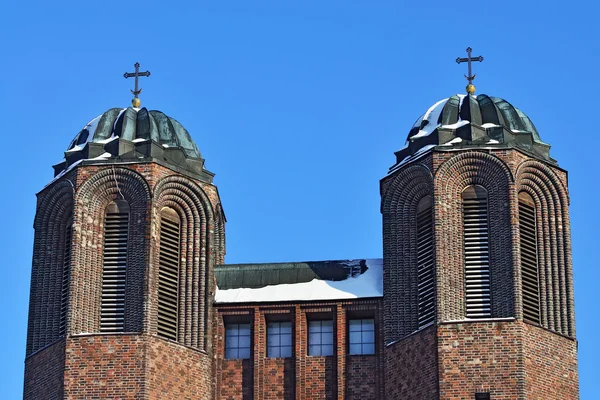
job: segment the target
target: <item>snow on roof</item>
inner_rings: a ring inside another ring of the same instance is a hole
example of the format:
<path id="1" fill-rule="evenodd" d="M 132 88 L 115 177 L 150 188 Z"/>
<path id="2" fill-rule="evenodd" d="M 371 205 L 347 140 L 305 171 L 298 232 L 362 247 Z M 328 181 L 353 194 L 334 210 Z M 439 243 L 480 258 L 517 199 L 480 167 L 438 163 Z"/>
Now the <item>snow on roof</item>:
<path id="1" fill-rule="evenodd" d="M 258 288 L 238 288 L 222 290 L 217 287 L 215 298 L 215 303 L 237 303 L 260 302 L 295 301 L 330 300 L 335 300 L 378 297 L 383 297 L 382 259 L 366 259 L 367 268 L 365 272 L 357 276 L 338 281 L 321 280 L 316 278 L 308 282 L 285 284 L 270 285 Z"/>
<path id="2" fill-rule="evenodd" d="M 445 105 L 449 98 L 446 98 L 439 101 L 429 108 L 423 117 L 423 120 L 426 120 L 428 123 L 424 127 L 420 129 L 418 133 L 412 136 L 411 138 L 417 138 L 427 136 L 429 135 L 439 126 L 438 121 L 441 114 Z"/>

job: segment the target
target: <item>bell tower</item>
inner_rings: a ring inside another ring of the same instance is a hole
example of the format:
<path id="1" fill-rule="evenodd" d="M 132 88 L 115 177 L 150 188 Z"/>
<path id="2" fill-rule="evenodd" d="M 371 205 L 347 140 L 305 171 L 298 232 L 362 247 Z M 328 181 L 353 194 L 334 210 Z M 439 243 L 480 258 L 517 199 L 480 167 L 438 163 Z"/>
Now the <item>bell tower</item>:
<path id="1" fill-rule="evenodd" d="M 212 306 L 215 288 L 213 265 L 224 262 L 224 218 L 217 189 L 212 183 L 213 174 L 204 168 L 204 160 L 186 129 L 177 121 L 160 112 L 140 108 L 137 83 L 133 107 L 111 109 L 90 121 L 68 146 L 64 160 L 55 166 L 55 178 L 38 194 L 26 356 L 25 399 L 86 399 L 90 398 L 157 399 L 213 398 Z"/>
<path id="2" fill-rule="evenodd" d="M 567 174 L 549 154 L 550 146 L 542 141 L 534 125 L 524 113 L 502 98 L 476 94 L 469 67 L 468 94 L 451 96 L 434 104 L 414 123 L 403 148 L 396 152 L 396 162 L 381 182 L 381 210 L 383 218 L 386 393 L 391 399 L 578 399 L 577 348 L 575 333 Z"/>

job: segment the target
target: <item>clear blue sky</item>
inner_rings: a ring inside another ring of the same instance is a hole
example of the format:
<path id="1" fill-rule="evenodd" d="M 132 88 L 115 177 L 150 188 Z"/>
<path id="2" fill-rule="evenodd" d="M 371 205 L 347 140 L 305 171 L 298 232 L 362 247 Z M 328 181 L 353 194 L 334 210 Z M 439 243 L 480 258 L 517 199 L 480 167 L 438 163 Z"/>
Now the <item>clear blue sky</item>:
<path id="1" fill-rule="evenodd" d="M 74 135 L 92 118 L 110 108 L 128 106 L 132 82 L 122 77 L 138 60 L 153 76 L 141 80 L 143 106 L 160 110 L 179 120 L 191 133 L 216 177 L 227 219 L 227 263 L 378 257 L 382 254 L 378 183 L 394 160 L 394 151 L 401 147 L 412 124 L 434 101 L 464 91 L 466 66 L 454 62 L 470 46 L 486 60 L 475 66 L 477 92 L 503 97 L 529 115 L 561 166 L 569 171 L 575 287 L 582 399 L 597 399 L 598 359 L 598 285 L 600 274 L 597 261 L 599 214 L 598 146 L 600 38 L 598 27 L 599 6 L 591 1 L 552 2 L 494 1 L 275 1 L 166 2 L 143 1 L 5 2 L 0 13 L 0 108 L 2 144 L 2 178 L 0 246 L 3 288 L 0 292 L 2 315 L 0 373 L 3 400 L 21 398 L 36 193 L 53 177 L 51 165 L 57 163 Z"/>

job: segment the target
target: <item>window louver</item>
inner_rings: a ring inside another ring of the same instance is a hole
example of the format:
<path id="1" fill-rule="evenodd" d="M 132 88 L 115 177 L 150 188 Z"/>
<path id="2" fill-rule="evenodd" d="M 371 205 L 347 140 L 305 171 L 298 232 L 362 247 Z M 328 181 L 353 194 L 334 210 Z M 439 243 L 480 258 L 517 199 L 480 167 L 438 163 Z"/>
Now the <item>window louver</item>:
<path id="1" fill-rule="evenodd" d="M 124 315 L 128 236 L 129 214 L 129 207 L 125 201 L 117 200 L 107 207 L 104 225 L 104 250 L 102 286 L 101 315 L 100 329 L 104 332 L 119 332 L 124 330 Z"/>
<path id="2" fill-rule="evenodd" d="M 537 251 L 536 226 L 535 206 L 532 198 L 527 193 L 523 192 L 519 194 L 519 215 L 520 237 L 521 263 L 522 284 L 523 292 L 523 315 L 525 320 L 539 324 L 540 322 L 540 308 Z"/>
<path id="3" fill-rule="evenodd" d="M 180 233 L 180 223 L 179 218 L 175 211 L 170 209 L 162 209 L 161 214 L 160 243 L 159 258 L 158 306 L 157 325 L 158 334 L 169 339 L 177 340 L 178 330 L 178 303 L 179 269 Z"/>
<path id="4" fill-rule="evenodd" d="M 420 328 L 434 321 L 435 313 L 435 282 L 434 267 L 433 244 L 432 209 L 431 197 L 425 197 L 419 204 L 417 211 L 417 254 L 418 276 L 418 305 L 419 309 L 418 318 L 418 326 Z"/>
<path id="5" fill-rule="evenodd" d="M 72 243 L 72 226 L 70 222 L 65 229 L 64 255 L 63 258 L 63 270 L 61 288 L 61 303 L 59 329 L 59 336 L 64 336 L 66 332 L 68 309 L 70 274 L 71 255 Z"/>
<path id="6" fill-rule="evenodd" d="M 491 316 L 490 272 L 489 263 L 489 247 L 487 201 L 487 194 L 484 188 L 480 186 L 471 186 L 463 191 L 463 229 L 465 272 L 465 309 L 467 318 L 486 318 Z"/>

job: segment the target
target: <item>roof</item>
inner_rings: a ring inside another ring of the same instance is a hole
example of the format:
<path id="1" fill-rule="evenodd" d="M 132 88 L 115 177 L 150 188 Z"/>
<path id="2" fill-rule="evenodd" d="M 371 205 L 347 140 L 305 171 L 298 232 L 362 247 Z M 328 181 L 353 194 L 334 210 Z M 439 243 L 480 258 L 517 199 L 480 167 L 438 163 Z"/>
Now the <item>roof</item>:
<path id="1" fill-rule="evenodd" d="M 64 160 L 54 166 L 56 176 L 72 167 L 76 163 L 82 160 L 86 163 L 112 163 L 138 161 L 145 159 L 160 160 L 197 175 L 200 179 L 208 181 L 212 179 L 213 174 L 204 169 L 204 161 L 198 148 L 188 132 L 179 122 L 159 111 L 128 107 L 130 108 L 112 108 L 88 122 L 71 142 L 64 154 Z"/>
<path id="2" fill-rule="evenodd" d="M 383 293 L 382 274 L 382 259 L 358 259 L 354 260 L 340 260 L 282 263 L 248 264 L 234 264 L 215 267 L 215 274 L 217 282 L 216 303 L 223 303 L 272 302 L 289 301 L 333 300 L 377 297 L 381 297 Z"/>
<path id="3" fill-rule="evenodd" d="M 400 166 L 435 147 L 439 150 L 446 150 L 455 148 L 490 147 L 510 147 L 517 148 L 545 161 L 556 163 L 549 155 L 550 146 L 542 141 L 534 125 L 527 115 L 504 99 L 483 94 L 477 96 L 457 94 L 434 103 L 415 123 L 408 134 L 404 147 L 396 152 L 396 163 L 390 168 L 390 172 L 394 171 Z"/>

